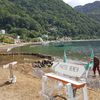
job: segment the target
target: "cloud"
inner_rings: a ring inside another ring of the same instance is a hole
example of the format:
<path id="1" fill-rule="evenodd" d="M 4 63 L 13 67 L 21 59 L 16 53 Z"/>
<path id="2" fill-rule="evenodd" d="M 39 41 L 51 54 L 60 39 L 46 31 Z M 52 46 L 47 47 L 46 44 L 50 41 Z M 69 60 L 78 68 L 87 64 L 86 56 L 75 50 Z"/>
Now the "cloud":
<path id="1" fill-rule="evenodd" d="M 71 1 L 67 2 L 68 4 L 72 6 L 72 7 L 76 5 L 80 5 L 81 4 L 79 0 L 69 0 Z"/>
<path id="2" fill-rule="evenodd" d="M 83 5 L 89 3 L 91 3 L 97 0 L 63 0 L 65 2 L 72 6 L 72 7 L 78 5 Z M 98 0 L 99 2 L 100 0 Z"/>

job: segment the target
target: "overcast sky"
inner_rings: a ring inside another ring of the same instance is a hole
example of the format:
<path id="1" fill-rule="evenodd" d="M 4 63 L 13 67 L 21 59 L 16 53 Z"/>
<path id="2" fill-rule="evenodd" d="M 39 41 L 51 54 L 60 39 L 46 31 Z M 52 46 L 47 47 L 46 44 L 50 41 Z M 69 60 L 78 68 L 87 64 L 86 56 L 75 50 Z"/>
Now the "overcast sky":
<path id="1" fill-rule="evenodd" d="M 67 3 L 73 7 L 79 5 L 83 5 L 89 3 L 91 3 L 95 1 L 100 1 L 100 0 L 62 0 Z"/>

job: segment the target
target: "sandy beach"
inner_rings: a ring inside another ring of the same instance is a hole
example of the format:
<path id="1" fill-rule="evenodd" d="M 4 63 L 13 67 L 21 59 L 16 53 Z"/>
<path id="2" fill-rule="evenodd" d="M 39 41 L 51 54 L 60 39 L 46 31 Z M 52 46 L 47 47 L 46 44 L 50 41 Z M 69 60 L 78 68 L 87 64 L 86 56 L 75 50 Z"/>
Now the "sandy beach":
<path id="1" fill-rule="evenodd" d="M 38 77 L 37 75 L 32 68 L 32 67 L 31 63 L 22 63 L 24 64 L 18 63 L 20 64 L 15 65 L 14 70 L 13 68 L 14 72 L 13 72 L 15 76 L 16 74 L 17 80 L 18 81 L 14 84 L 6 84 L 7 79 L 8 81 L 9 75 L 9 69 L 3 69 L 1 65 L 0 67 L 0 73 L 1 71 L 0 76 L 0 100 L 43 100 L 43 99 L 40 94 L 41 89 L 42 85 L 42 81 L 41 77 Z M 89 95 L 89 100 L 100 100 L 99 98 L 100 96 L 100 89 L 92 89 L 94 90 L 88 89 Z M 51 70 L 49 69 L 43 69 L 44 72 L 48 72 Z M 64 100 L 60 98 L 58 99 L 55 100 Z M 80 100 L 82 100 L 81 98 Z"/>
<path id="2" fill-rule="evenodd" d="M 9 48 L 14 48 L 20 46 L 28 45 L 29 44 L 38 45 L 42 45 L 42 42 L 28 42 L 26 43 L 13 44 L 0 44 L 0 51 L 7 50 Z M 60 40 L 53 41 L 48 41 L 49 44 L 51 42 L 51 43 L 60 42 L 74 42 L 87 41 L 100 41 L 100 39 L 90 39 L 88 40 L 68 40 L 58 41 Z"/>

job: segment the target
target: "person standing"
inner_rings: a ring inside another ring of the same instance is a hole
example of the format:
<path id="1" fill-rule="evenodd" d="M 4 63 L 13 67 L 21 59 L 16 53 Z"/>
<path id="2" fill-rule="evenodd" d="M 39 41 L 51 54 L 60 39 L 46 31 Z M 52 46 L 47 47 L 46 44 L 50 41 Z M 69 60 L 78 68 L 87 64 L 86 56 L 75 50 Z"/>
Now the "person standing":
<path id="1" fill-rule="evenodd" d="M 94 64 L 93 69 L 94 77 L 96 77 L 96 69 L 98 72 L 100 77 L 100 71 L 99 64 L 99 60 L 95 55 L 94 60 Z"/>

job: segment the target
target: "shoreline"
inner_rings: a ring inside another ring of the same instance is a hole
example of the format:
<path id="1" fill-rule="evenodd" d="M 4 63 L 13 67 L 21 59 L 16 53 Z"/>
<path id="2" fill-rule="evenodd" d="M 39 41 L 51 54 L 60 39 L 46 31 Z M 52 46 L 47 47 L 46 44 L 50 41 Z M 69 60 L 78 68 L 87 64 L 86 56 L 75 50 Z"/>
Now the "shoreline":
<path id="1" fill-rule="evenodd" d="M 89 40 L 85 39 L 87 40 L 83 39 L 81 40 L 62 40 L 50 41 L 53 42 L 85 42 L 92 41 L 90 42 L 95 41 L 100 41 L 100 39 L 87 39 Z"/>
<path id="2" fill-rule="evenodd" d="M 71 40 L 72 42 L 76 41 L 74 42 L 85 41 L 83 42 L 88 41 L 100 41 L 100 39 L 87 39 L 89 40 L 85 39 L 87 40 L 83 39 L 81 40 Z M 70 41 L 70 40 L 69 39 L 69 41 Z"/>
<path id="3" fill-rule="evenodd" d="M 8 50 L 9 51 L 14 48 L 26 45 L 31 44 L 30 41 L 29 43 L 25 43 L 15 44 L 0 44 L 0 51 L 7 51 Z"/>
<path id="4" fill-rule="evenodd" d="M 24 43 L 14 44 L 0 44 L 0 51 L 5 51 L 6 50 L 7 52 L 7 49 L 11 50 L 11 49 L 22 46 L 31 44 L 35 46 L 36 45 L 42 45 L 42 42 L 26 42 L 28 43 Z M 67 42 L 86 42 L 90 41 L 88 42 L 96 41 L 100 41 L 100 39 L 90 39 L 88 40 L 61 40 L 63 41 L 59 40 L 54 40 L 47 42 L 50 43 L 54 43 Z"/>

